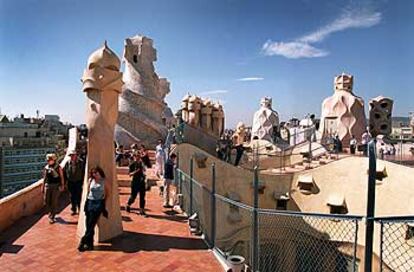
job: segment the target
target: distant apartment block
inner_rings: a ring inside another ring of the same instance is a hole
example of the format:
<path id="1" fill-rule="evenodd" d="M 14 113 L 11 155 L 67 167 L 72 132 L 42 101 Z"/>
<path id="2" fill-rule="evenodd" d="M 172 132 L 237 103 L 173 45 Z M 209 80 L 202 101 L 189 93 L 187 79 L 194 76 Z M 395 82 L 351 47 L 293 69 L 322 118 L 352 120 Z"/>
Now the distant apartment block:
<path id="1" fill-rule="evenodd" d="M 46 115 L 45 118 L 26 118 L 22 115 L 11 120 L 4 115 L 0 115 L 0 197 L 6 196 L 15 192 L 37 181 L 41 178 L 41 171 L 45 163 L 45 154 L 52 152 L 56 152 L 59 147 L 65 145 L 67 136 L 67 132 L 70 125 L 61 123 L 58 115 Z"/>
<path id="2" fill-rule="evenodd" d="M 414 142 L 414 131 L 412 126 L 411 126 L 409 117 L 393 117 L 392 124 L 392 132 L 390 136 L 393 140 L 408 142 Z"/>

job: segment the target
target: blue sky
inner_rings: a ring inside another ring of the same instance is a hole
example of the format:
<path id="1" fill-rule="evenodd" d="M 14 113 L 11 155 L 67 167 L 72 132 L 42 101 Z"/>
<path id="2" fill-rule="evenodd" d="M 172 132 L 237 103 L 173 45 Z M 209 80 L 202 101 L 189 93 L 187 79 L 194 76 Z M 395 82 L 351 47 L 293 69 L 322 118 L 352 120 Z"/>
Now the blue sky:
<path id="1" fill-rule="evenodd" d="M 32 116 L 38 108 L 42 114 L 56 113 L 61 115 L 63 119 L 75 123 L 83 123 L 85 100 L 81 87 L 80 80 L 88 55 L 106 40 L 114 51 L 121 55 L 124 39 L 137 34 L 145 34 L 153 39 L 158 52 L 157 71 L 160 76 L 167 77 L 171 83 L 171 93 L 166 99 L 175 111 L 182 97 L 189 91 L 224 101 L 228 125 L 232 126 L 240 120 L 250 124 L 254 112 L 258 107 L 260 98 L 267 95 L 273 98 L 274 107 L 284 119 L 294 116 L 301 117 L 310 112 L 319 114 L 322 100 L 333 93 L 333 77 L 343 71 L 354 75 L 354 92 L 367 100 L 381 94 L 395 99 L 394 115 L 408 115 L 408 111 L 414 111 L 414 93 L 412 80 L 414 72 L 414 1 L 406 0 L 384 1 L 262 1 L 234 0 L 143 1 L 17 0 L 0 0 L 0 105 L 2 113 L 13 116 L 21 112 Z"/>

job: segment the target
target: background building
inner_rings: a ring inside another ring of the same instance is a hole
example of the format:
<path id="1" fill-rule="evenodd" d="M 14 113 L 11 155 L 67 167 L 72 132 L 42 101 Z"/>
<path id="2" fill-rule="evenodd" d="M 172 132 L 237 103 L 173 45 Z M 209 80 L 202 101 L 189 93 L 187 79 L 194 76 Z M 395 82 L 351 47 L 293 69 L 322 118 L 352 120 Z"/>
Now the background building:
<path id="1" fill-rule="evenodd" d="M 413 128 L 410 124 L 410 118 L 408 117 L 393 117 L 392 120 L 392 132 L 390 136 L 393 140 L 401 141 L 406 142 L 414 142 L 414 133 Z"/>
<path id="2" fill-rule="evenodd" d="M 11 120 L 3 115 L 0 118 L 0 197 L 11 194 L 35 182 L 41 178 L 41 170 L 45 163 L 45 155 L 51 152 L 64 153 L 64 148 L 67 142 L 68 130 L 71 125 L 61 123 L 58 115 L 47 115 L 43 118 L 26 118 L 23 114 Z"/>

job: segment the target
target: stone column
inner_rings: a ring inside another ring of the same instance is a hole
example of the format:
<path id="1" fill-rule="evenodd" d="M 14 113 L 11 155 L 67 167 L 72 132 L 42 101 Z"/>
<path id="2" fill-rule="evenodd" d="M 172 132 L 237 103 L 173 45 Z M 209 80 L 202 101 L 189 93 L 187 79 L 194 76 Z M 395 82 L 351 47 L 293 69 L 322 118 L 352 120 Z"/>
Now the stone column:
<path id="1" fill-rule="evenodd" d="M 108 218 L 101 216 L 96 230 L 95 241 L 104 241 L 119 235 L 123 232 L 119 201 L 118 188 L 114 156 L 114 130 L 118 115 L 118 97 L 121 91 L 122 83 L 122 73 L 119 71 L 120 67 L 120 62 L 115 53 L 108 48 L 105 41 L 105 45 L 93 53 L 89 57 L 87 66 L 82 77 L 83 90 L 86 94 L 87 99 L 86 108 L 86 122 L 88 129 L 88 152 L 86 164 L 86 170 L 83 188 L 83 192 L 77 232 L 78 236 L 83 237 L 85 230 L 85 225 L 84 204 L 87 197 L 88 187 L 88 174 L 90 169 L 97 166 L 101 167 L 105 173 L 105 186 L 108 192 L 105 205 L 109 215 Z"/>
<path id="2" fill-rule="evenodd" d="M 212 106 L 210 100 L 205 100 L 202 102 L 201 115 L 201 127 L 205 130 L 209 132 L 211 129 L 212 121 L 211 123 L 212 115 Z"/>

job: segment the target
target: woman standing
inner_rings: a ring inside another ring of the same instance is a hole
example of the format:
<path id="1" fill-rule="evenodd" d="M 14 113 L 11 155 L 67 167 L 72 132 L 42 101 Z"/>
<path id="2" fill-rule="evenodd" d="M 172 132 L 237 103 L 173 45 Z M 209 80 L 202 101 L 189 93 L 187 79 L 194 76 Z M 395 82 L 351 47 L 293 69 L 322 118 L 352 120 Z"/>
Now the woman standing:
<path id="1" fill-rule="evenodd" d="M 84 207 L 86 218 L 85 222 L 86 224 L 86 228 L 84 236 L 82 238 L 78 247 L 78 251 L 93 250 L 93 242 L 95 231 L 95 227 L 101 214 L 107 217 L 107 213 L 105 209 L 105 196 L 107 195 L 107 191 L 105 187 L 105 175 L 103 170 L 99 167 L 95 167 L 90 170 L 88 184 L 88 188 L 87 199 L 85 203 L 85 209 Z"/>
<path id="2" fill-rule="evenodd" d="M 55 222 L 55 216 L 57 212 L 58 208 L 58 203 L 60 191 L 64 191 L 64 177 L 62 168 L 58 165 L 56 154 L 47 154 L 46 156 L 47 164 L 44 168 L 43 173 L 43 179 L 42 192 L 44 195 L 44 202 L 46 206 L 48 213 L 49 223 L 52 224 Z"/>

